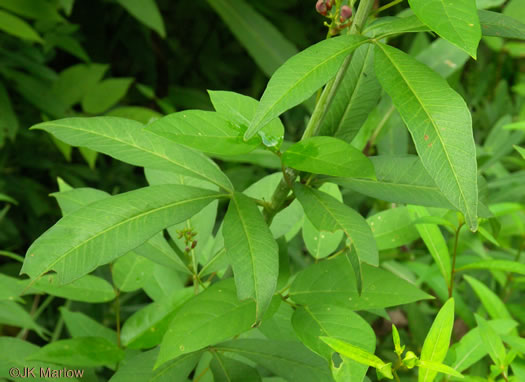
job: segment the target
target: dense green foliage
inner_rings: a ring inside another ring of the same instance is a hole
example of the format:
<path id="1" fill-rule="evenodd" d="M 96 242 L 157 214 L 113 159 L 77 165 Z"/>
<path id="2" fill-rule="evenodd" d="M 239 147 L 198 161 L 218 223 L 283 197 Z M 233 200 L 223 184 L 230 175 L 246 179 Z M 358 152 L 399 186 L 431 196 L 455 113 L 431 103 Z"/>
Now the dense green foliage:
<path id="1" fill-rule="evenodd" d="M 211 0 L 194 2 L 161 0 L 0 0 L 0 380 L 17 380 L 33 366 L 37 380 L 73 379 L 64 370 L 82 372 L 77 380 L 214 382 L 344 381 L 525 381 L 525 147 L 525 77 L 522 73 L 525 50 L 525 0 L 317 0 Z"/>

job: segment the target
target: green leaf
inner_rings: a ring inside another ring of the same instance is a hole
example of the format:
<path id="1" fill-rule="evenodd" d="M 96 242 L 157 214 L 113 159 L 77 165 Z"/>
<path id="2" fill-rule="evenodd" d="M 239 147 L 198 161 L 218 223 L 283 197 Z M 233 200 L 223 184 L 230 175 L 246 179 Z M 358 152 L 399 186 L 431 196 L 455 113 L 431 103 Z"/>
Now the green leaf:
<path id="1" fill-rule="evenodd" d="M 374 166 L 377 180 L 363 179 L 353 179 L 331 178 L 329 180 L 342 186 L 371 197 L 390 202 L 396 203 L 422 205 L 432 207 L 440 207 L 450 209 L 455 209 L 452 205 L 441 192 L 432 178 L 425 169 L 420 160 L 417 156 L 378 156 L 369 158 L 372 162 Z"/>
<path id="2" fill-rule="evenodd" d="M 306 216 L 302 228 L 302 236 L 307 249 L 314 258 L 318 259 L 326 257 L 337 249 L 344 235 L 343 231 L 329 232 L 318 230 L 310 220 Z M 344 200 L 338 186 L 332 183 L 325 183 L 318 189 L 332 196 L 341 202 Z"/>
<path id="3" fill-rule="evenodd" d="M 160 353 L 155 366 L 157 368 L 166 362 L 181 355 L 195 351 L 237 335 L 251 328 L 255 318 L 255 304 L 251 299 L 239 302 L 234 282 L 231 278 L 212 285 L 204 291 L 190 299 L 180 308 L 172 321 L 162 341 Z"/>
<path id="4" fill-rule="evenodd" d="M 154 110 L 145 107 L 135 106 L 123 106 L 112 109 L 104 115 L 110 116 L 130 119 L 146 125 L 163 117 L 162 114 Z"/>
<path id="5" fill-rule="evenodd" d="M 232 353 L 246 358 L 269 370 L 276 375 L 280 376 L 288 381 L 315 382 L 333 382 L 330 371 L 325 360 L 309 350 L 298 341 L 285 341 L 254 339 L 240 339 L 220 344 L 214 347 L 217 351 L 221 352 Z"/>
<path id="6" fill-rule="evenodd" d="M 111 107 L 118 103 L 118 101 L 124 97 L 133 81 L 133 78 L 111 78 L 102 81 L 91 87 L 82 99 L 82 107 L 85 112 L 91 114 L 100 114 L 107 110 Z"/>
<path id="7" fill-rule="evenodd" d="M 112 369 L 115 364 L 124 358 L 124 351 L 120 349 L 114 344 L 100 337 L 76 337 L 78 338 L 59 340 L 48 344 L 25 359 L 29 361 L 33 360 L 56 363 L 61 365 L 81 367 L 106 366 Z"/>
<path id="8" fill-rule="evenodd" d="M 114 262 L 112 269 L 112 276 L 114 284 L 120 291 L 129 292 L 137 290 L 141 288 L 150 276 L 153 270 L 155 263 L 154 263 L 145 257 L 139 255 L 134 252 L 130 252 L 120 257 Z"/>
<path id="9" fill-rule="evenodd" d="M 25 284 L 23 284 L 16 278 L 5 275 L 0 273 L 0 301 L 4 300 L 13 301 L 23 302 L 23 300 L 19 297 L 24 288 Z"/>
<path id="10" fill-rule="evenodd" d="M 15 16 L 0 9 L 0 30 L 17 37 L 27 40 L 42 43 L 43 41 L 37 32 L 27 23 L 23 20 Z"/>
<path id="11" fill-rule="evenodd" d="M 489 288 L 479 281 L 469 276 L 463 275 L 464 279 L 468 282 L 478 297 L 481 301 L 484 307 L 489 314 L 493 319 L 513 319 L 502 300 Z"/>
<path id="12" fill-rule="evenodd" d="M 273 74 L 261 99 L 254 117 L 244 136 L 245 140 L 251 138 L 269 122 L 287 110 L 301 103 L 307 99 L 334 76 L 346 57 L 358 47 L 367 41 L 364 37 L 353 35 L 347 35 L 329 39 L 318 43 L 295 55 L 291 58 Z"/>
<path id="13" fill-rule="evenodd" d="M 296 183 L 293 189 L 296 196 L 299 200 L 308 218 L 318 230 L 332 232 L 342 230 L 352 244 L 360 261 L 373 265 L 378 265 L 378 254 L 376 244 L 371 230 L 363 217 L 354 210 L 326 193 Z"/>
<path id="14" fill-rule="evenodd" d="M 249 153 L 259 146 L 260 140 L 256 138 L 250 140 L 246 142 L 243 140 L 242 135 L 246 128 L 234 124 L 216 112 L 197 110 L 190 110 L 171 114 L 156 121 L 146 127 L 147 130 L 180 144 L 211 154 L 226 155 L 237 155 Z"/>
<path id="15" fill-rule="evenodd" d="M 405 33 L 425 32 L 429 30 L 427 26 L 423 24 L 417 16 L 411 15 L 412 16 L 400 17 L 390 17 L 387 19 L 380 19 L 365 28 L 364 33 L 368 36 L 383 38 L 394 35 Z"/>
<path id="16" fill-rule="evenodd" d="M 35 241 L 28 250 L 21 272 L 28 274 L 33 280 L 52 270 L 57 271 L 56 282 L 60 285 L 73 281 L 88 273 L 96 268 L 113 260 L 142 244 L 164 228 L 184 220 L 196 213 L 206 205 L 222 195 L 211 191 L 181 185 L 158 185 L 144 188 L 104 199 L 77 210 L 64 217 Z"/>
<path id="17" fill-rule="evenodd" d="M 357 346 L 352 345 L 336 338 L 321 336 L 320 339 L 337 352 L 344 356 L 364 365 L 370 366 L 379 370 L 383 375 L 389 379 L 393 379 L 391 367 L 391 364 L 387 364 L 373 354 Z"/>
<path id="18" fill-rule="evenodd" d="M 443 0 L 409 0 L 410 6 L 419 19 L 439 35 L 464 50 L 475 59 L 478 45 L 481 38 L 481 29 L 475 2 L 471 0 L 458 0 L 451 2 Z"/>
<path id="19" fill-rule="evenodd" d="M 506 357 L 506 351 L 503 343 L 500 337 L 496 331 L 488 324 L 486 320 L 479 316 L 480 315 L 475 314 L 476 321 L 478 325 L 479 330 L 479 334 L 484 345 L 490 357 L 495 364 L 499 366 L 503 365 L 504 361 Z"/>
<path id="20" fill-rule="evenodd" d="M 216 111 L 245 130 L 249 125 L 255 114 L 259 102 L 253 98 L 233 92 L 221 91 L 209 91 L 210 99 Z M 263 144 L 268 147 L 279 148 L 283 142 L 284 134 L 284 127 L 280 119 L 275 119 L 258 132 Z"/>
<path id="21" fill-rule="evenodd" d="M 254 299 L 256 303 L 256 315 L 255 320 L 259 321 L 269 305 L 273 296 L 277 284 L 279 259 L 278 254 L 278 247 L 256 204 L 246 196 L 240 193 L 235 193 L 230 202 L 224 221 L 223 229 L 224 245 L 232 266 L 239 299 L 242 300 L 250 298 Z"/>
<path id="22" fill-rule="evenodd" d="M 25 18 L 38 20 L 55 21 L 64 21 L 64 20 L 57 11 L 56 6 L 52 3 L 45 1 L 21 0 L 0 0 L 0 7 L 8 10 Z"/>
<path id="23" fill-rule="evenodd" d="M 33 289 L 52 295 L 72 300 L 93 303 L 99 303 L 111 301 L 116 297 L 115 291 L 111 285 L 104 279 L 91 275 L 86 275 L 66 285 L 59 285 L 56 280 L 56 275 L 45 275 L 33 284 Z"/>
<path id="24" fill-rule="evenodd" d="M 4 324 L 16 327 L 33 330 L 40 336 L 42 336 L 45 330 L 37 324 L 25 309 L 23 309 L 20 305 L 13 301 L 0 301 L 0 324 Z"/>
<path id="25" fill-rule="evenodd" d="M 78 188 L 49 194 L 56 199 L 59 206 L 64 216 L 81 208 L 90 204 L 110 197 L 111 195 L 104 191 L 87 187 L 85 188 Z"/>
<path id="26" fill-rule="evenodd" d="M 214 357 L 210 364 L 210 367 L 213 373 L 214 382 L 258 382 L 262 381 L 257 369 L 254 368 L 242 362 L 223 356 L 221 353 L 213 352 Z"/>
<path id="27" fill-rule="evenodd" d="M 434 224 L 416 224 L 415 226 L 431 255 L 438 267 L 444 279 L 446 286 L 450 285 L 451 265 L 450 260 L 450 256 L 446 242 L 438 226 Z M 430 217 L 431 215 L 425 207 L 408 206 L 410 213 L 414 219 L 417 219 L 425 217 Z"/>
<path id="28" fill-rule="evenodd" d="M 153 347 L 161 343 L 163 337 L 169 326 L 171 321 L 176 315 L 178 310 L 193 294 L 192 288 L 186 288 L 177 291 L 166 297 L 158 301 L 149 304 L 145 307 L 137 311 L 126 320 L 122 328 L 121 339 L 123 345 L 133 349 L 145 349 Z"/>
<path id="29" fill-rule="evenodd" d="M 346 255 L 341 255 L 333 259 L 326 260 L 310 266 L 298 273 L 290 289 L 290 296 L 297 304 L 312 306 L 329 304 L 354 310 L 367 310 L 405 304 L 431 297 L 410 283 L 385 270 L 363 264 L 362 268 L 363 274 L 363 286 L 361 295 L 358 294 L 354 273 L 348 262 Z"/>
<path id="30" fill-rule="evenodd" d="M 224 189 L 232 192 L 233 188 L 230 181 L 220 170 L 216 164 L 203 155 L 144 130 L 141 124 L 127 119 L 112 117 L 95 117 L 93 118 L 71 118 L 50 122 L 46 122 L 33 126 L 33 128 L 47 131 L 66 143 L 75 146 L 83 146 L 111 156 L 119 160 L 138 166 L 170 171 L 202 179 L 218 185 Z"/>
<path id="31" fill-rule="evenodd" d="M 425 361 L 420 360 L 416 363 L 418 367 L 422 368 L 426 370 L 431 370 L 437 372 L 443 373 L 449 375 L 451 375 L 458 378 L 464 378 L 464 376 L 460 373 L 454 369 L 449 366 L 437 362 Z"/>
<path id="32" fill-rule="evenodd" d="M 297 53 L 297 48 L 273 25 L 252 8 L 248 3 L 242 0 L 208 0 L 208 2 L 220 16 L 257 64 L 267 76 L 271 76 L 277 68 L 281 66 L 287 59 Z"/>
<path id="33" fill-rule="evenodd" d="M 435 319 L 425 339 L 421 352 L 420 361 L 424 362 L 428 361 L 434 363 L 440 363 L 444 361 L 449 347 L 454 321 L 454 300 L 452 297 L 443 305 Z M 432 382 L 435 378 L 437 374 L 435 370 L 419 365 L 420 369 L 418 379 L 419 382 Z"/>
<path id="34" fill-rule="evenodd" d="M 525 275 L 525 264 L 519 263 L 514 261 L 502 260 L 484 260 L 477 262 L 471 263 L 464 265 L 456 270 L 456 272 L 473 269 L 483 269 L 492 271 L 496 270 L 515 273 Z"/>
<path id="35" fill-rule="evenodd" d="M 449 78 L 455 73 L 461 70 L 469 59 L 470 58 L 468 54 L 446 40 L 439 38 L 434 41 L 424 50 L 416 56 L 416 59 L 427 66 L 440 75 L 445 78 Z M 435 58 L 439 56 L 439 60 Z"/>
<path id="36" fill-rule="evenodd" d="M 367 222 L 369 225 L 376 241 L 379 250 L 397 248 L 415 241 L 418 237 L 418 233 L 411 220 L 409 208 L 402 206 L 381 211 L 367 218 Z"/>
<path id="37" fill-rule="evenodd" d="M 473 231 L 477 230 L 477 206 L 478 202 L 477 187 L 477 166 L 470 111 L 461 96 L 454 91 L 444 79 L 406 54 L 392 47 L 382 44 L 376 44 L 376 73 L 383 87 L 392 98 L 394 104 L 401 115 L 411 134 L 417 150 L 424 166 L 448 200 L 465 215 L 466 220 Z M 446 116 L 442 110 L 447 110 Z M 433 89 L 432 93 L 427 91 Z"/>
<path id="38" fill-rule="evenodd" d="M 525 24 L 513 18 L 497 12 L 495 12 L 480 10 L 478 13 L 482 28 L 483 35 L 488 36 L 494 36 L 506 38 L 525 40 Z"/>
<path id="39" fill-rule="evenodd" d="M 356 49 L 352 58 L 350 65 L 332 102 L 321 124 L 319 135 L 331 136 L 342 139 L 347 142 L 351 142 L 367 118 L 369 114 L 377 104 L 381 93 L 381 88 L 374 73 L 374 48 L 372 44 L 367 44 Z"/>
<path id="40" fill-rule="evenodd" d="M 514 149 L 521 155 L 524 160 L 525 158 L 525 148 L 519 147 L 521 146 L 513 145 Z"/>
<path id="41" fill-rule="evenodd" d="M 73 312 L 64 307 L 60 307 L 59 310 L 68 331 L 73 338 L 80 337 L 87 337 L 91 336 L 96 337 L 101 337 L 115 344 L 117 343 L 117 333 L 113 330 L 108 328 L 92 318 L 80 312 Z"/>
<path id="42" fill-rule="evenodd" d="M 161 14 L 156 4 L 155 0 L 117 0 L 119 4 L 123 7 L 134 17 L 142 23 L 157 32 L 161 37 L 165 38 L 166 36 L 165 28 Z"/>
<path id="43" fill-rule="evenodd" d="M 363 153 L 344 141 L 333 137 L 323 136 L 316 136 L 299 141 L 286 150 L 282 156 L 282 161 L 284 165 L 299 170 L 317 174 L 354 178 L 375 178 L 373 165 L 370 161 Z"/>
<path id="44" fill-rule="evenodd" d="M 16 115 L 14 111 L 7 91 L 4 85 L 0 81 L 0 148 L 2 147 L 6 138 L 13 140 L 14 139 L 19 126 L 18 120 Z"/>

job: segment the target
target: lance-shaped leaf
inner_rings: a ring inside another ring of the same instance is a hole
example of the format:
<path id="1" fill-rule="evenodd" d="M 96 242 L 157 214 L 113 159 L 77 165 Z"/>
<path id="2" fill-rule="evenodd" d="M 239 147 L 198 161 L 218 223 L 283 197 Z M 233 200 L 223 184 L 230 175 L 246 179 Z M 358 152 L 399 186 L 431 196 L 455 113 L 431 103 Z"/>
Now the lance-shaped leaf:
<path id="1" fill-rule="evenodd" d="M 325 136 L 317 136 L 302 140 L 292 145 L 282 156 L 283 165 L 299 170 L 317 174 L 355 178 L 375 178 L 373 164 L 363 153 L 344 141 L 333 137 Z"/>
<path id="2" fill-rule="evenodd" d="M 56 271 L 57 275 L 55 280 L 59 285 L 73 281 L 90 272 L 99 266 L 108 263 L 138 246 L 163 229 L 186 219 L 217 198 L 225 195 L 213 191 L 179 185 L 158 185 L 144 188 L 107 198 L 78 209 L 64 217 L 34 242 L 28 250 L 21 272 L 28 274 L 33 280 L 52 270 Z"/>
<path id="3" fill-rule="evenodd" d="M 291 286 L 289 294 L 293 301 L 299 304 L 311 306 L 330 304 L 355 310 L 362 310 L 382 308 L 398 305 L 406 304 L 424 299 L 432 298 L 414 285 L 385 270 L 364 264 L 362 265 L 363 275 L 363 286 L 361 295 L 358 294 L 354 272 L 348 264 L 348 260 L 345 255 L 340 255 L 334 259 L 323 261 L 310 266 L 299 272 Z"/>
<path id="4" fill-rule="evenodd" d="M 197 110 L 189 110 L 168 115 L 148 125 L 145 129 L 168 139 L 172 141 L 210 154 L 227 155 L 237 155 L 249 153 L 259 146 L 261 140 L 253 138 L 245 142 L 242 136 L 247 127 L 234 124 L 216 112 Z"/>
<path id="5" fill-rule="evenodd" d="M 371 230 L 367 222 L 361 215 L 351 208 L 326 193 L 296 183 L 294 186 L 294 193 L 302 205 L 306 215 L 316 228 L 322 231 L 334 232 L 338 230 L 342 230 L 352 244 L 361 262 L 377 266 L 378 264 L 378 254 L 376 244 Z"/>
<path id="6" fill-rule="evenodd" d="M 367 44 L 356 49 L 348 69 L 320 127 L 320 135 L 332 136 L 351 142 L 367 118 L 369 114 L 377 104 L 381 93 L 381 88 L 374 73 L 374 48 L 372 44 Z"/>
<path id="7" fill-rule="evenodd" d="M 444 279 L 447 286 L 450 285 L 450 280 L 451 268 L 449 251 L 445 240 L 439 228 L 436 224 L 415 224 L 416 228 L 428 249 L 439 269 Z M 425 207 L 413 206 L 408 206 L 411 215 L 414 220 L 424 217 L 431 216 L 431 215 Z"/>
<path id="8" fill-rule="evenodd" d="M 454 322 L 454 301 L 452 297 L 443 305 L 435 319 L 423 345 L 420 358 L 421 361 L 428 361 L 434 363 L 442 363 L 446 356 L 449 348 L 451 335 Z M 437 374 L 437 371 L 420 365 L 420 369 L 418 379 L 419 382 L 432 382 Z"/>
<path id="9" fill-rule="evenodd" d="M 293 56 L 273 74 L 261 99 L 254 117 L 244 136 L 245 139 L 249 139 L 268 123 L 285 111 L 299 104 L 307 99 L 334 76 L 346 57 L 358 47 L 367 41 L 363 36 L 345 35 L 322 41 Z"/>
<path id="10" fill-rule="evenodd" d="M 242 0 L 208 0 L 208 2 L 220 16 L 264 73 L 269 76 L 290 57 L 298 52 L 296 47 L 288 40 L 283 35 L 277 28 L 254 9 L 249 3 Z"/>
<path id="11" fill-rule="evenodd" d="M 230 202 L 223 224 L 224 247 L 232 265 L 238 296 L 242 300 L 249 298 L 255 299 L 256 304 L 256 320 L 259 321 L 270 303 L 277 284 L 279 260 L 277 244 L 257 206 L 251 199 L 240 193 L 235 193 Z"/>
<path id="12" fill-rule="evenodd" d="M 357 346 L 355 346 L 339 339 L 331 337 L 321 336 L 320 339 L 337 352 L 344 356 L 364 365 L 370 366 L 375 368 L 383 375 L 389 379 L 393 379 L 391 367 L 391 363 L 385 363 L 380 358 L 369 352 Z"/>
<path id="13" fill-rule="evenodd" d="M 479 10 L 478 13 L 482 28 L 483 35 L 525 40 L 525 24 L 524 24 L 512 17 L 496 12 L 481 10 Z"/>
<path id="14" fill-rule="evenodd" d="M 506 354 L 506 350 L 501 338 L 499 334 L 490 326 L 486 320 L 479 316 L 480 315 L 475 314 L 476 321 L 478 325 L 480 337 L 490 357 L 494 363 L 498 366 L 503 366 L 505 362 Z"/>
<path id="15" fill-rule="evenodd" d="M 155 368 L 172 359 L 184 354 L 192 352 L 224 340 L 239 334 L 251 328 L 254 320 L 255 310 L 255 304 L 252 300 L 239 301 L 233 280 L 231 278 L 212 285 L 203 292 L 195 296 L 185 303 L 178 311 L 163 339 L 159 356 L 156 362 Z"/>
<path id="16" fill-rule="evenodd" d="M 471 116 L 468 108 L 461 96 L 452 89 L 445 80 L 427 67 L 408 55 L 392 47 L 378 43 L 376 47 L 375 61 L 378 78 L 383 87 L 391 97 L 394 104 L 402 117 L 410 132 L 421 160 L 428 173 L 432 176 L 437 186 L 449 201 L 464 214 L 471 230 L 477 230 L 477 207 L 478 203 L 477 180 L 477 166 Z"/>
<path id="17" fill-rule="evenodd" d="M 439 35 L 464 50 L 475 58 L 478 45 L 481 38 L 481 29 L 475 1 L 471 0 L 457 0 L 453 1 L 437 0 L 409 0 L 410 6 L 419 19 Z"/>
<path id="18" fill-rule="evenodd" d="M 229 179 L 224 175 L 216 164 L 204 155 L 144 130 L 142 124 L 128 119 L 113 117 L 94 117 L 92 118 L 70 118 L 38 124 L 31 128 L 44 130 L 72 146 L 80 146 L 109 155 L 119 160 L 133 165 L 171 171 L 209 181 L 228 191 L 232 191 L 233 187 Z"/>
<path id="19" fill-rule="evenodd" d="M 504 302 L 489 288 L 481 282 L 469 276 L 464 275 L 465 280 L 468 282 L 478 297 L 481 301 L 485 309 L 489 314 L 491 318 L 496 319 L 513 319 L 507 308 Z"/>
<path id="20" fill-rule="evenodd" d="M 259 102 L 252 98 L 238 93 L 225 91 L 208 91 L 212 103 L 216 111 L 231 121 L 246 129 L 249 125 L 256 111 Z M 278 148 L 282 143 L 284 136 L 284 127 L 280 119 L 274 119 L 258 132 L 263 144 L 268 147 L 274 147 Z"/>
<path id="21" fill-rule="evenodd" d="M 325 360 L 308 349 L 298 341 L 263 340 L 261 339 L 240 339 L 216 345 L 215 349 L 220 352 L 233 353 L 249 359 L 288 381 L 317 382 L 332 382 L 333 378 L 330 375 L 330 371 Z"/>

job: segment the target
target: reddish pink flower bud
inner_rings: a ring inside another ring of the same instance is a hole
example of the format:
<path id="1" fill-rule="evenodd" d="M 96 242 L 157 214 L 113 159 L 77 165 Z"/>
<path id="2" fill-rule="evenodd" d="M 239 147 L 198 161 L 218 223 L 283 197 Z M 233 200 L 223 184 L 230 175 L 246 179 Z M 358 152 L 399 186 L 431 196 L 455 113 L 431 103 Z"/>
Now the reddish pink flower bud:
<path id="1" fill-rule="evenodd" d="M 331 10 L 334 4 L 334 0 L 326 0 L 326 5 L 328 10 Z"/>
<path id="2" fill-rule="evenodd" d="M 349 19 L 352 15 L 352 9 L 347 5 L 345 5 L 341 7 L 340 16 L 340 21 L 343 22 L 344 22 Z"/>
<path id="3" fill-rule="evenodd" d="M 192 242 L 191 248 L 194 249 L 195 248 L 197 244 L 197 240 L 196 240 Z"/>
<path id="4" fill-rule="evenodd" d="M 324 16 L 327 14 L 327 6 L 325 2 L 325 0 L 318 0 L 316 4 L 316 9 L 318 13 Z"/>

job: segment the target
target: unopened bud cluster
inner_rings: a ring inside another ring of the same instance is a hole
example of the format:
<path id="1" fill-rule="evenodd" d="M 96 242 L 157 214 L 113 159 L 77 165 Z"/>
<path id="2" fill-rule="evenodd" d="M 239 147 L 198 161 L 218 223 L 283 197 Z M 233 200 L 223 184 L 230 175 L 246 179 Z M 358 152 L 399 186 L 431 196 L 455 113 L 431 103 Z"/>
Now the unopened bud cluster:
<path id="1" fill-rule="evenodd" d="M 185 248 L 185 252 L 189 252 L 196 247 L 198 241 L 193 238 L 198 234 L 195 232 L 190 228 L 185 228 L 185 229 L 177 231 L 178 237 L 180 239 L 184 238 L 185 243 L 186 247 Z"/>
<path id="2" fill-rule="evenodd" d="M 335 0 L 317 0 L 316 5 L 316 11 L 323 16 L 332 19 L 330 23 L 325 22 L 325 26 L 329 27 L 329 31 L 330 35 L 334 35 L 339 34 L 341 30 L 351 25 L 352 9 L 349 5 L 338 6 L 334 8 L 335 2 Z"/>

